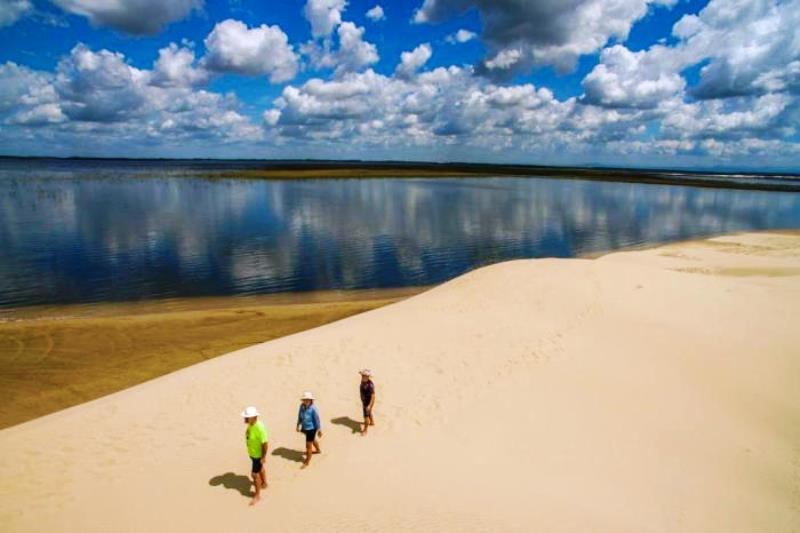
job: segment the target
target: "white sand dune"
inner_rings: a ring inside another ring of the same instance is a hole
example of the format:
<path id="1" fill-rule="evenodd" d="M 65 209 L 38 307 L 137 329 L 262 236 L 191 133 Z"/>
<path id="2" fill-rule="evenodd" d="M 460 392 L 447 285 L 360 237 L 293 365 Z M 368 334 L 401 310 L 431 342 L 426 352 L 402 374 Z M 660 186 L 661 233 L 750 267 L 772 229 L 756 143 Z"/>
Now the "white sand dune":
<path id="1" fill-rule="evenodd" d="M 775 232 L 739 235 L 634 252 L 615 253 L 596 260 L 523 260 L 482 268 L 411 299 L 323 327 L 232 353 L 92 402 L 0 431 L 0 531 L 677 531 L 800 531 L 800 235 Z M 247 506 L 248 469 L 240 410 L 251 403 L 259 407 L 270 432 L 269 487 L 258 507 Z M 302 472 L 296 459 L 304 443 L 294 429 L 298 395 L 305 389 L 314 390 L 324 423 L 323 454 Z M 357 368 L 372 367 L 378 392 L 375 427 L 366 439 L 353 434 L 346 418 L 360 419 Z"/>

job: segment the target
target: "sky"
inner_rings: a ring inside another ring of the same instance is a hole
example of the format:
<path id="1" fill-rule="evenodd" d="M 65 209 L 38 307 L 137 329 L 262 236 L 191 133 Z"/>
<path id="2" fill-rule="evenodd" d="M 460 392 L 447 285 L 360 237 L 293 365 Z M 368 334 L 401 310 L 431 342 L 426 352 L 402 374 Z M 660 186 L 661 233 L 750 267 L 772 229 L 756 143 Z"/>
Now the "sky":
<path id="1" fill-rule="evenodd" d="M 800 170 L 800 0 L 215 0 L 0 0 L 0 155 L 214 158 L 415 160 L 515 163 Z"/>

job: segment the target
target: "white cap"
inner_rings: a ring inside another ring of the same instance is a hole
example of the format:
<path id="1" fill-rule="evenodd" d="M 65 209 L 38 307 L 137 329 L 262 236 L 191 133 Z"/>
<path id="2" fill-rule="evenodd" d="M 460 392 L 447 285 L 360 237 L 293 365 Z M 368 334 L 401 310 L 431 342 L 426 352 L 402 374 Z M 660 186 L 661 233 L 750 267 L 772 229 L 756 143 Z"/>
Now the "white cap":
<path id="1" fill-rule="evenodd" d="M 303 394 L 301 399 L 304 400 L 314 400 L 314 397 L 311 391 L 305 391 Z"/>
<path id="2" fill-rule="evenodd" d="M 372 374 L 371 370 L 365 368 L 361 370 L 360 369 L 359 373 L 364 376 L 370 377 Z"/>
<path id="3" fill-rule="evenodd" d="M 241 416 L 245 418 L 249 418 L 259 416 L 259 412 L 257 410 L 254 406 L 248 406 L 241 414 Z"/>

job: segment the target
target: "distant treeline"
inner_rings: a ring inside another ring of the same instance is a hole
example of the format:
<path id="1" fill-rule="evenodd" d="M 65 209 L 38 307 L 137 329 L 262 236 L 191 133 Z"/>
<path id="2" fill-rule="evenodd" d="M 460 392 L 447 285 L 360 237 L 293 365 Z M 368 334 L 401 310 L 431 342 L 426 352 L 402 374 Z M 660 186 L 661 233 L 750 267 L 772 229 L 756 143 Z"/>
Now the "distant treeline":
<path id="1" fill-rule="evenodd" d="M 771 172 L 696 171 L 688 170 L 627 168 L 591 166 L 558 166 L 480 163 L 340 160 L 167 159 L 103 158 L 79 157 L 61 158 L 0 156 L 0 160 L 65 163 L 72 161 L 112 165 L 116 162 L 126 167 L 142 167 L 164 166 L 190 169 L 192 175 L 225 178 L 282 179 L 365 178 L 388 177 L 479 177 L 495 176 L 540 177 L 700 187 L 770 191 L 800 192 L 800 174 Z"/>

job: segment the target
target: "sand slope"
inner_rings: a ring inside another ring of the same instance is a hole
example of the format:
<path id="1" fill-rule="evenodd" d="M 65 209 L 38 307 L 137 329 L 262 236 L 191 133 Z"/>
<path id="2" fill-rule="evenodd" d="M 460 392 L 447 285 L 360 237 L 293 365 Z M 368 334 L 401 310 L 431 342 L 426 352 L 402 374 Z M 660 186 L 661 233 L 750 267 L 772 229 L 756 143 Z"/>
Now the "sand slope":
<path id="1" fill-rule="evenodd" d="M 0 431 L 0 531 L 355 531 L 798 531 L 800 519 L 800 235 L 769 233 L 734 236 L 584 260 L 517 260 L 481 269 L 408 300 L 313 330 L 235 352 L 89 403 Z M 258 508 L 247 508 L 248 469 L 239 410 L 251 402 L 261 408 L 271 434 L 270 487 Z M 302 472 L 297 461 L 302 440 L 293 430 L 298 394 L 307 387 L 316 393 L 324 423 L 323 455 Z M 359 418 L 356 368 L 373 367 L 378 390 L 377 425 L 367 439 L 353 435 L 350 420 Z"/>

